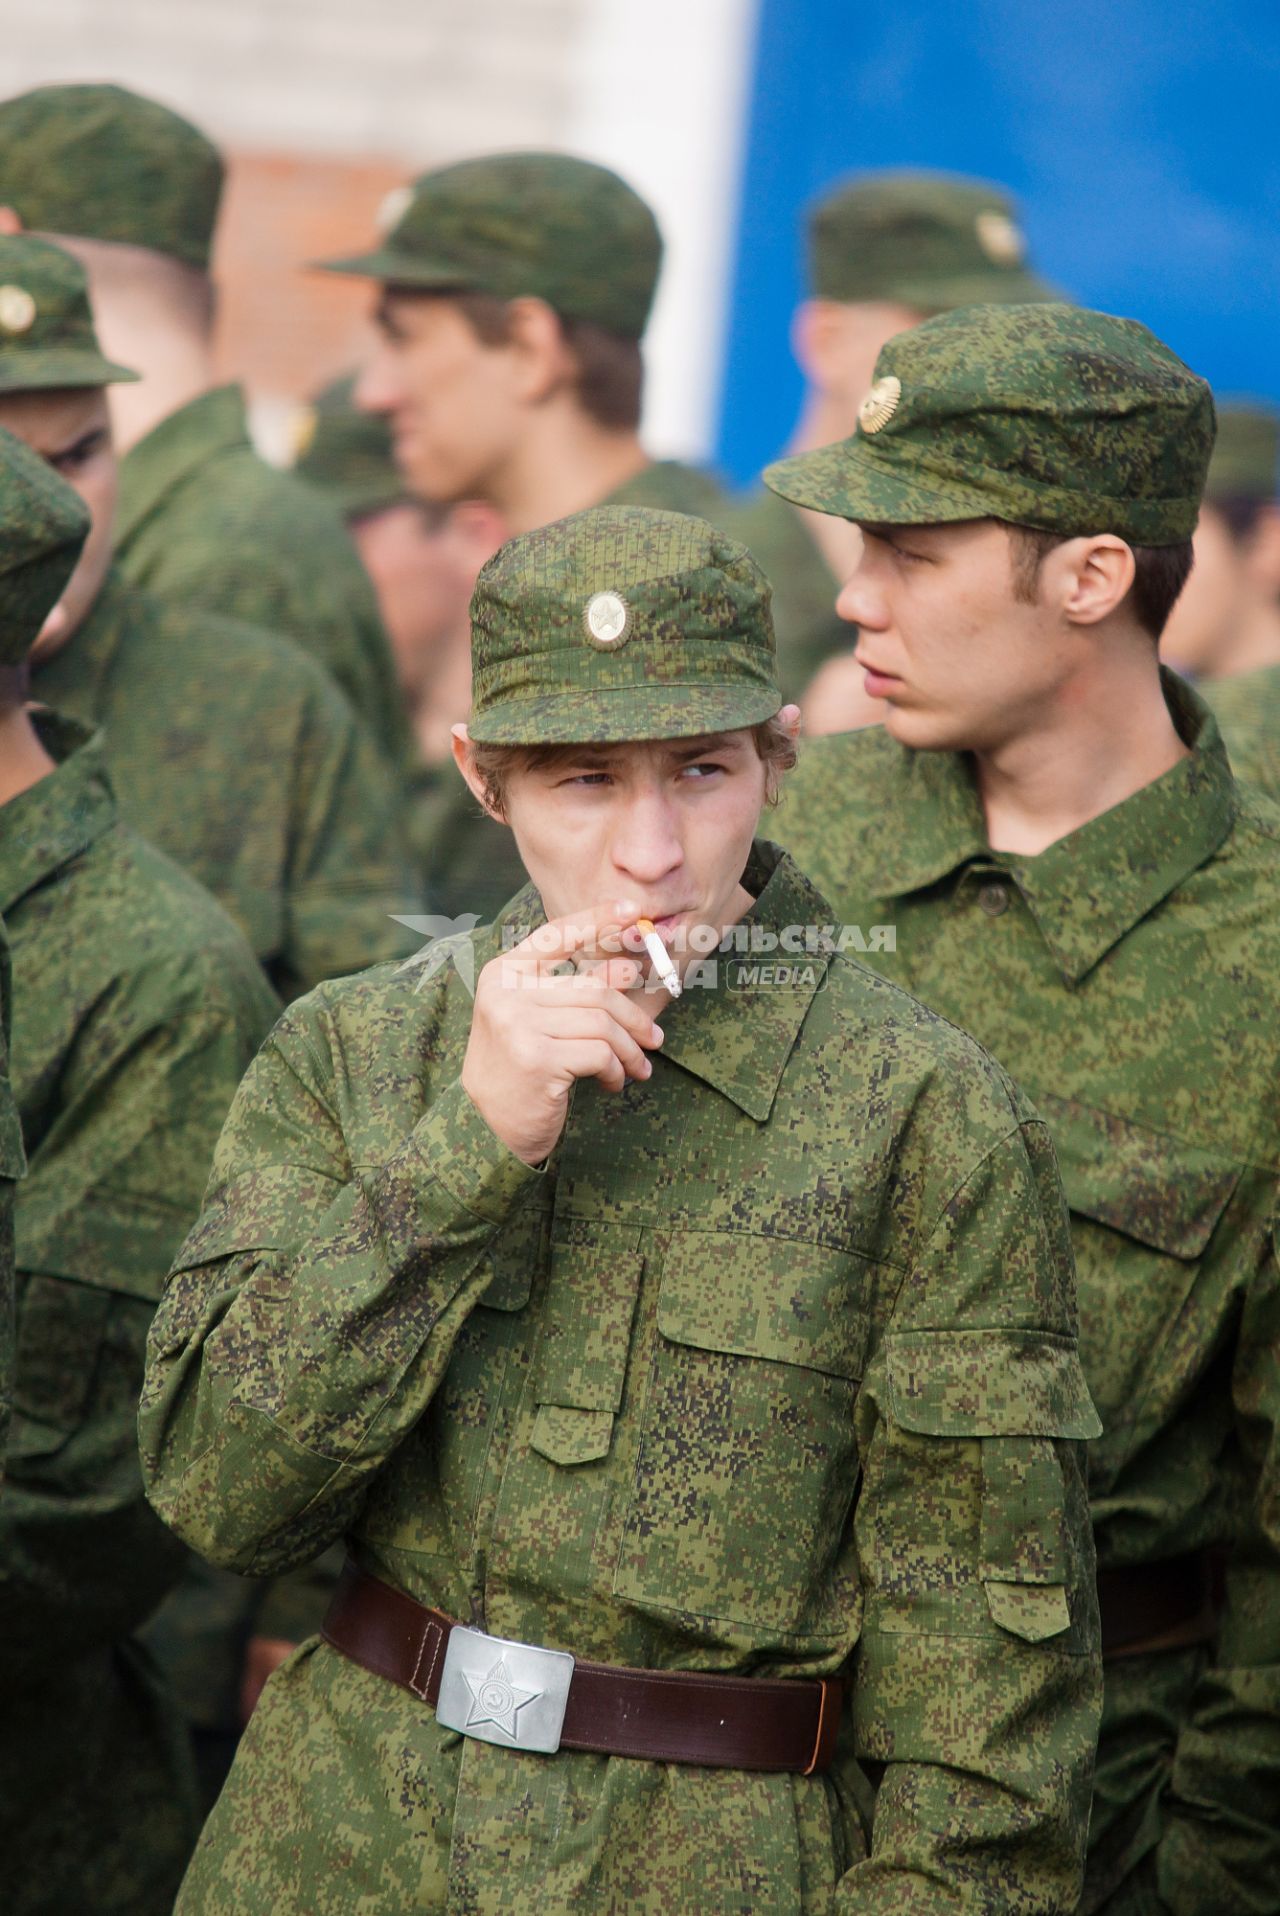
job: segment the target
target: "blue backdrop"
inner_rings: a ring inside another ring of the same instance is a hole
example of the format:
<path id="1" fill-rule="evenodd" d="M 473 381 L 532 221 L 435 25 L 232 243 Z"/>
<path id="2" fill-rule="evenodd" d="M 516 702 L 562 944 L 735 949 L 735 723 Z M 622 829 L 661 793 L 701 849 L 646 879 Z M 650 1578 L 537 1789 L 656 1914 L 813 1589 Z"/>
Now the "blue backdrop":
<path id="1" fill-rule="evenodd" d="M 1222 393 L 1280 396 L 1280 8 L 1252 0 L 1080 0 L 1061 12 L 1023 0 L 798 0 L 761 0 L 716 455 L 727 473 L 746 481 L 784 445 L 795 415 L 801 385 L 788 348 L 789 315 L 801 292 L 801 211 L 811 197 L 844 172 L 872 166 L 924 165 L 977 174 L 1009 185 L 1022 202 L 1034 263 L 1081 302 L 1145 321 Z"/>

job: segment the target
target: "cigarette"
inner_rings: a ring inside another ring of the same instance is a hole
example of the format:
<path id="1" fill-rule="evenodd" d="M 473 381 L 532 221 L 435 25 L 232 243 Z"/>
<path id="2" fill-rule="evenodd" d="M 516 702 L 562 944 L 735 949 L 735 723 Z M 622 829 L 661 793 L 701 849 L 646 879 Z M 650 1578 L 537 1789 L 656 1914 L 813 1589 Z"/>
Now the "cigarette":
<path id="1" fill-rule="evenodd" d="M 664 987 L 673 998 L 680 997 L 682 989 L 681 982 L 665 945 L 652 920 L 641 916 L 636 922 L 636 928 L 641 934 L 646 951 L 650 958 Z"/>

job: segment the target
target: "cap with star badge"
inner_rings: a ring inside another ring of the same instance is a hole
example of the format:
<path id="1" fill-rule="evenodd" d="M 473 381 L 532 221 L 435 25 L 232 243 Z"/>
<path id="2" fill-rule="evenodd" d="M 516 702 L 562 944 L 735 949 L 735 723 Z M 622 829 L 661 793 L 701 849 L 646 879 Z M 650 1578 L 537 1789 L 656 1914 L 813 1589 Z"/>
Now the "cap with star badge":
<path id="1" fill-rule="evenodd" d="M 1271 502 L 1280 495 L 1280 413 L 1258 402 L 1226 401 L 1217 408 L 1218 429 L 1204 495 L 1210 503 L 1234 501 Z"/>
<path id="2" fill-rule="evenodd" d="M 85 274 L 79 263 L 59 247 L 27 235 L 0 236 L 0 393 L 91 387 L 136 380 L 139 375 L 106 359 L 100 351 L 94 328 Z"/>
<path id="3" fill-rule="evenodd" d="M 18 665 L 32 649 L 47 615 L 57 603 L 74 569 L 90 527 L 90 514 L 77 494 L 37 455 L 6 430 L 0 428 L 0 666 Z"/>
<path id="4" fill-rule="evenodd" d="M 840 302 L 893 302 L 930 315 L 975 303 L 1023 303 L 1060 297 L 1025 264 L 1026 245 L 1010 195 L 992 183 L 941 173 L 906 171 L 858 176 L 825 196 L 810 210 L 808 226 L 810 290 L 814 296 Z"/>
<path id="5" fill-rule="evenodd" d="M 412 498 L 395 463 L 390 427 L 385 416 L 365 413 L 353 404 L 355 376 L 347 376 L 331 383 L 319 393 L 300 418 L 295 439 L 294 471 L 327 495 L 345 519 L 355 519 L 403 502 Z"/>
<path id="6" fill-rule="evenodd" d="M 1140 323 L 1065 305 L 977 306 L 933 318 L 885 343 L 851 439 L 782 461 L 765 470 L 766 485 L 793 503 L 866 524 L 926 525 L 989 517 L 1070 536 L 1110 532 L 1140 546 L 1176 544 L 1194 531 L 1214 437 L 1214 408 L 1209 386 Z"/>
<path id="7" fill-rule="evenodd" d="M 223 179 L 223 165 L 216 147 L 195 126 L 167 108 L 117 85 L 70 84 L 39 87 L 0 103 L 0 204 L 14 209 L 26 230 L 134 244 L 207 271 Z"/>
<path id="8" fill-rule="evenodd" d="M 471 605 L 473 684 L 472 738 L 480 743 L 530 745 L 599 743 L 682 737 L 755 725 L 780 711 L 768 582 L 746 548 L 694 517 L 637 507 L 596 507 L 510 540 L 482 569 Z"/>
<path id="9" fill-rule="evenodd" d="M 381 242 L 362 255 L 318 263 L 324 271 L 374 278 L 409 290 L 482 291 L 505 300 L 536 295 L 564 317 L 590 322 L 623 337 L 640 338 L 647 323 L 661 262 L 662 242 L 651 209 L 618 175 L 599 165 L 563 154 L 524 152 L 473 159 L 421 175 L 407 192 L 390 196 L 383 213 L 387 222 Z"/>

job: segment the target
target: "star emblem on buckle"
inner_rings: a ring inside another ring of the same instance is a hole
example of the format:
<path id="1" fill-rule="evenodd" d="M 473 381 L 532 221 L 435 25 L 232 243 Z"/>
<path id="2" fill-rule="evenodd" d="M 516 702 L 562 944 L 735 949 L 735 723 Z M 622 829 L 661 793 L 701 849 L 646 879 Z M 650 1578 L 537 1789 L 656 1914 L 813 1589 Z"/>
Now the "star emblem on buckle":
<path id="1" fill-rule="evenodd" d="M 542 1691 L 524 1689 L 512 1682 L 507 1672 L 505 1659 L 500 1657 L 487 1674 L 478 1677 L 464 1671 L 465 1681 L 473 1699 L 466 1726 L 468 1730 L 478 1725 L 492 1724 L 514 1743 L 518 1740 L 518 1715 L 521 1708 L 543 1695 Z"/>

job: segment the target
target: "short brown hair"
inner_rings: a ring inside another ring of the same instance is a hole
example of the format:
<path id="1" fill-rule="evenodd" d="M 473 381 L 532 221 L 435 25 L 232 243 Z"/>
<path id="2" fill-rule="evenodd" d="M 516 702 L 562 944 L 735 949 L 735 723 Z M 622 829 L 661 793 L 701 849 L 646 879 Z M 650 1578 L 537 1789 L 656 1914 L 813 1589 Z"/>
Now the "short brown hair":
<path id="1" fill-rule="evenodd" d="M 643 360 L 639 341 L 611 332 L 597 324 L 557 314 L 564 339 L 575 364 L 577 397 L 586 415 L 605 430 L 634 431 L 639 427 L 643 392 Z M 483 345 L 503 345 L 510 335 L 509 303 L 493 294 L 473 291 L 441 296 L 452 298 Z"/>
<path id="2" fill-rule="evenodd" d="M 473 742 L 473 764 L 483 786 L 488 804 L 504 819 L 508 780 L 513 772 L 546 770 L 571 761 L 582 748 L 574 744 L 535 746 L 504 745 Z M 766 771 L 766 803 L 773 806 L 779 801 L 782 776 L 796 765 L 797 753 L 794 738 L 777 716 L 749 727 L 751 738 Z"/>
<path id="3" fill-rule="evenodd" d="M 1189 539 L 1171 545 L 1154 547 L 1130 545 L 1135 563 L 1135 576 L 1126 600 L 1143 630 L 1158 641 L 1193 566 L 1193 545 Z M 1058 533 L 1020 525 L 1009 525 L 1014 596 L 1021 603 L 1033 604 L 1037 602 L 1040 570 L 1049 552 L 1066 541 Z"/>

